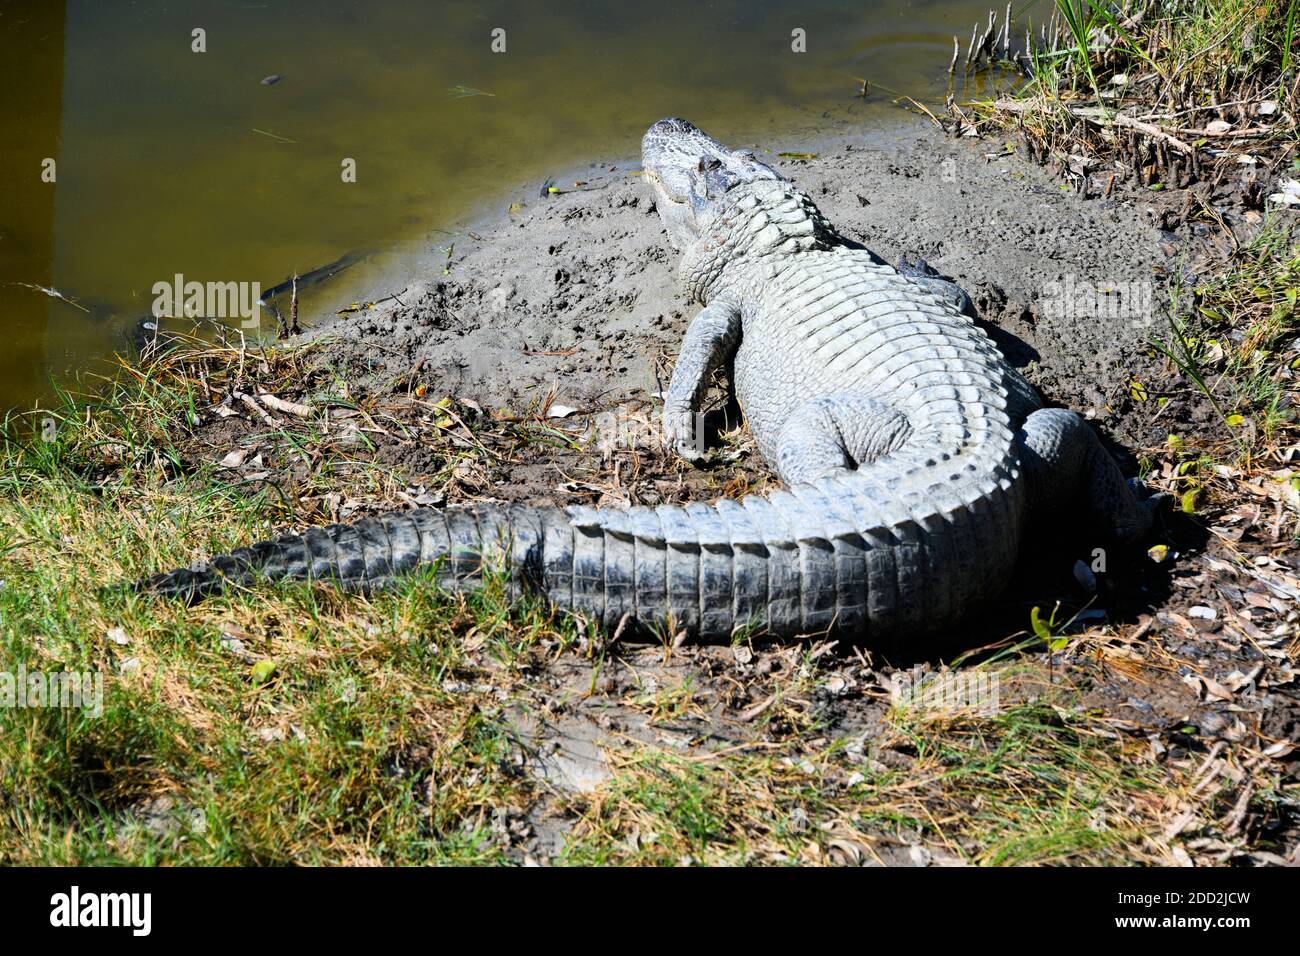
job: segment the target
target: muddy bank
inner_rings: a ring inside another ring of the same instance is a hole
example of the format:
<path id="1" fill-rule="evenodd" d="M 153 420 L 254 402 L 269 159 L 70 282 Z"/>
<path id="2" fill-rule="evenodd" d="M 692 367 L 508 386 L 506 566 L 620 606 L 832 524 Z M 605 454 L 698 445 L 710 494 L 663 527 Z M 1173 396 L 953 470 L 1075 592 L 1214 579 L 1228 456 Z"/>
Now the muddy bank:
<path id="1" fill-rule="evenodd" d="M 677 287 L 676 260 L 634 161 L 599 163 L 555 179 L 555 193 L 536 182 L 501 195 L 498 214 L 457 228 L 447 243 L 430 250 L 426 259 L 358 293 L 359 302 L 393 299 L 321 322 L 307 336 L 331 341 L 323 356 L 374 388 L 423 382 L 433 390 L 493 406 L 524 405 L 552 393 L 571 406 L 608 405 L 637 392 L 657 391 L 694 309 Z M 903 254 L 921 255 L 968 290 L 998 341 L 1052 400 L 1102 418 L 1107 399 L 1124 384 L 1123 363 L 1151 335 L 1166 257 L 1150 213 L 1134 200 L 1084 201 L 1059 187 L 1043 170 L 982 142 L 952 141 L 925 124 L 909 123 L 868 137 L 810 131 L 748 146 L 809 193 L 844 234 L 895 262 Z M 1093 290 L 1105 316 L 1089 315 Z"/>

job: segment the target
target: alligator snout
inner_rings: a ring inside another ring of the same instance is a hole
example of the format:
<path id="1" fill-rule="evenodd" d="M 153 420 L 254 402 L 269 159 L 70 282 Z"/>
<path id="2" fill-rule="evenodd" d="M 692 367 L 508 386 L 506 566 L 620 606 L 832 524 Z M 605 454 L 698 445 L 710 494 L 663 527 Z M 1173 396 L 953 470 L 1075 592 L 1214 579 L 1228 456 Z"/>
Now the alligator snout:
<path id="1" fill-rule="evenodd" d="M 647 131 L 647 135 L 660 135 L 687 134 L 699 132 L 698 127 L 686 120 L 678 117 L 668 117 L 659 120 L 651 125 Z"/>

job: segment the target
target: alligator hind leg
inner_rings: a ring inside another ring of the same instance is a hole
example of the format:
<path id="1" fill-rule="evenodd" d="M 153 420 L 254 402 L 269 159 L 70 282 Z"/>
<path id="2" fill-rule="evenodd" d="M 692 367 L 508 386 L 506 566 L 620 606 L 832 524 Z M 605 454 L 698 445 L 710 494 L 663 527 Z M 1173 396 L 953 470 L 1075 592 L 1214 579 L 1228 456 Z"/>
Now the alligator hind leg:
<path id="1" fill-rule="evenodd" d="M 1156 513 L 1168 495 L 1147 496 L 1141 482 L 1126 483 L 1118 466 L 1083 418 L 1073 411 L 1052 408 L 1035 411 L 1027 417 L 1019 436 L 1023 449 L 1022 462 L 1031 508 L 1038 512 L 1081 504 L 1090 518 L 1120 541 L 1126 543 L 1140 540 L 1150 529 Z"/>
<path id="2" fill-rule="evenodd" d="M 903 443 L 912 430 L 907 417 L 894 408 L 864 396 L 847 395 L 825 397 L 806 402 L 795 410 L 785 422 L 778 437 L 775 467 L 782 479 L 789 483 L 810 482 L 842 470 L 851 470 L 889 453 Z"/>

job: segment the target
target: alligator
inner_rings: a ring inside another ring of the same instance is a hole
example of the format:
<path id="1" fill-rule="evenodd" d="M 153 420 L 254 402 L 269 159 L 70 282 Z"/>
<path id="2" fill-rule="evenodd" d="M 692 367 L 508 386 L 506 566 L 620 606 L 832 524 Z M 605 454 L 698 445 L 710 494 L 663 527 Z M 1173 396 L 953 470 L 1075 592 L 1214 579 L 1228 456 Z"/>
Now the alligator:
<path id="1" fill-rule="evenodd" d="M 1134 542 L 1147 533 L 1162 498 L 1129 481 L 1080 414 L 1045 405 L 972 318 L 966 294 L 922 263 L 899 270 L 835 230 L 809 197 L 749 152 L 730 150 L 687 121 L 671 117 L 654 123 L 643 136 L 643 171 L 670 242 L 682 255 L 680 275 L 690 296 L 704 306 L 689 324 L 663 401 L 662 428 L 669 445 L 687 459 L 700 458 L 699 414 L 714 371 L 730 363 L 732 387 L 760 451 L 786 487 L 733 500 L 621 509 L 490 504 L 411 510 L 291 534 L 143 581 L 148 591 L 190 599 L 268 578 L 329 579 L 348 589 L 374 590 L 419 566 L 433 564 L 436 584 L 451 590 L 479 587 L 490 569 L 498 569 L 513 597 L 531 593 L 615 631 L 631 623 L 653 632 L 723 639 L 736 633 L 910 635 L 948 626 L 999 592 L 1012 572 L 1026 524 L 1054 508 L 1077 508 L 1118 543 Z"/>

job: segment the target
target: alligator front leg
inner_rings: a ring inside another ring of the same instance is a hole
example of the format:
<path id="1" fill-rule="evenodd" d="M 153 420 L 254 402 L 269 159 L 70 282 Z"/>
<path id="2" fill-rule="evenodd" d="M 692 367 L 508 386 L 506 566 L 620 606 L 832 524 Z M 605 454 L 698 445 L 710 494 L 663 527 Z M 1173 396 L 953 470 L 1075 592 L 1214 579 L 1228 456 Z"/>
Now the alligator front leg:
<path id="1" fill-rule="evenodd" d="M 741 331 L 740 308 L 728 302 L 713 301 L 698 314 L 687 329 L 665 400 L 663 415 L 663 427 L 666 440 L 681 455 L 689 460 L 702 458 L 705 452 L 703 429 L 697 427 L 697 418 L 713 372 L 732 356 L 739 342 Z"/>

